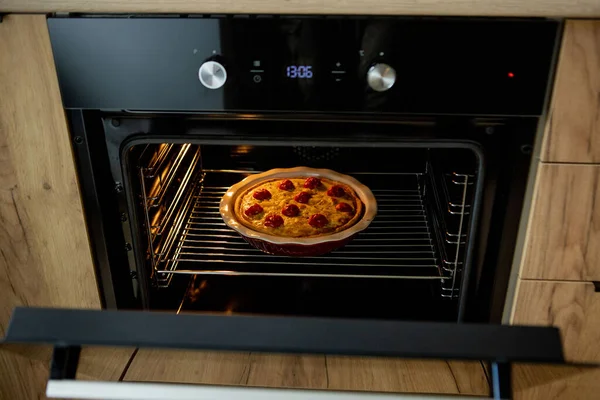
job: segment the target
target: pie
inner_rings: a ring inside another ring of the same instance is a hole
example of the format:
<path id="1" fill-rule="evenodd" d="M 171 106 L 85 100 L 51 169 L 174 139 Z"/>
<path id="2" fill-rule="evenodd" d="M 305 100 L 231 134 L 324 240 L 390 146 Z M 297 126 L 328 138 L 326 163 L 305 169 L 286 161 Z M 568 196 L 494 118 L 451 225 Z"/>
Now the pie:
<path id="1" fill-rule="evenodd" d="M 235 205 L 236 218 L 244 225 L 256 231 L 278 236 L 299 238 L 306 237 L 312 237 L 335 233 L 353 226 L 361 217 L 364 210 L 364 205 L 353 189 L 348 185 L 325 178 L 309 177 L 292 177 L 294 178 L 274 179 L 261 182 L 241 193 L 237 198 Z"/>

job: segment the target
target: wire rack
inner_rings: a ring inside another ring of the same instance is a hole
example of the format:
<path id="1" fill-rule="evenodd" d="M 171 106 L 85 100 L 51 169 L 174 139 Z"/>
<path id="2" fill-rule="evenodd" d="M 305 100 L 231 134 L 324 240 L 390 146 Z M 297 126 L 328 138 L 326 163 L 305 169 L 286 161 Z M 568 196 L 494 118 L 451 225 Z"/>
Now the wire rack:
<path id="1" fill-rule="evenodd" d="M 428 186 L 429 192 L 429 199 L 426 203 L 432 220 L 432 229 L 441 261 L 441 267 L 444 274 L 451 278 L 442 282 L 442 297 L 448 297 L 455 298 L 459 295 L 465 249 L 471 205 L 467 202 L 470 195 L 470 187 L 473 186 L 474 175 L 453 173 L 439 175 L 433 172 L 431 164 L 429 164 L 427 178 L 430 182 Z"/>
<path id="2" fill-rule="evenodd" d="M 415 279 L 443 280 L 452 278 L 443 273 L 431 233 L 421 185 L 423 181 L 422 174 L 351 173 L 371 188 L 378 202 L 378 214 L 371 226 L 343 248 L 323 256 L 297 258 L 268 255 L 253 248 L 223 222 L 219 212 L 220 200 L 231 184 L 242 179 L 248 171 L 205 171 L 196 190 L 175 250 L 166 255 L 155 272 L 160 276 L 159 285 L 167 285 L 174 274 L 286 276 L 356 278 Z"/>

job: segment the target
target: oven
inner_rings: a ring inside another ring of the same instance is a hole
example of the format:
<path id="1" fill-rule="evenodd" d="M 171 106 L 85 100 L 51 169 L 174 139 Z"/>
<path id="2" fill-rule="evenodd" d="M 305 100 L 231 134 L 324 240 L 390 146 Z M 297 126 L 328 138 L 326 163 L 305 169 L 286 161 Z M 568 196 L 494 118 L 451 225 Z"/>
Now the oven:
<path id="1" fill-rule="evenodd" d="M 325 18 L 188 16 L 184 18 L 89 17 L 49 18 L 49 28 L 63 99 L 68 116 L 101 295 L 106 307 L 178 311 L 439 321 L 499 321 L 509 276 L 538 121 L 542 114 L 560 24 L 547 20 L 352 18 Z M 219 202 L 229 187 L 250 175 L 273 169 L 300 166 L 328 168 L 354 177 L 374 191 L 379 211 L 371 226 L 342 249 L 317 257 L 271 256 L 254 249 L 224 223 L 219 212 Z"/>

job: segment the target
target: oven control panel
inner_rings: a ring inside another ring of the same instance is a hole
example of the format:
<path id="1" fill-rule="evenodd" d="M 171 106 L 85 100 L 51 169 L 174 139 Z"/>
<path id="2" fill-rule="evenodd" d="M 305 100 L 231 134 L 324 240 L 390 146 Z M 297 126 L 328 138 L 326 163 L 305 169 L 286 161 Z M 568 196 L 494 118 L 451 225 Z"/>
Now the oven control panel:
<path id="1" fill-rule="evenodd" d="M 546 20 L 423 18 L 308 18 L 261 16 L 230 16 L 219 18 L 85 18 L 49 18 L 48 25 L 64 103 L 67 108 L 147 111 L 326 112 L 484 114 L 509 115 L 540 115 L 554 55 L 559 23 Z"/>

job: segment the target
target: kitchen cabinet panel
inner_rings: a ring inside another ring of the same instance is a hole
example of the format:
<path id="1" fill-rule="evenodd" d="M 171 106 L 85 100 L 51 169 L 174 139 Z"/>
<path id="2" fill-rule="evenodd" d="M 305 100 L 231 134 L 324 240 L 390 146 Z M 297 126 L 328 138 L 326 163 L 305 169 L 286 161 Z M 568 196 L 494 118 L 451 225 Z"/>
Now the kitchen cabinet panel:
<path id="1" fill-rule="evenodd" d="M 4 336 L 10 314 L 16 305 L 85 308 L 97 308 L 101 306 L 70 145 L 67 125 L 61 100 L 52 56 L 45 15 L 6 15 L 0 25 L 0 337 Z M 49 351 L 33 354 L 3 347 L 0 350 L 0 399 L 43 399 L 48 371 Z M 82 353 L 79 375 L 87 379 L 117 380 L 133 350 L 97 351 L 85 349 Z"/>
<path id="2" fill-rule="evenodd" d="M 0 399 L 22 400 L 39 399 L 46 399 L 45 393 L 46 383 L 48 379 L 52 348 L 48 346 L 16 345 L 10 345 L 2 344 L 0 348 Z M 77 370 L 77 379 L 97 381 L 117 381 L 120 377 L 135 349 L 129 348 L 83 347 Z"/>
<path id="3" fill-rule="evenodd" d="M 21 400 L 38 399 L 42 400 L 46 399 L 45 392 L 45 383 L 48 378 L 49 368 L 48 360 L 44 361 L 27 357 L 0 347 L 0 399 L 10 399 Z"/>
<path id="4" fill-rule="evenodd" d="M 600 109 L 600 33 L 600 21 L 571 20 L 566 23 L 556 74 L 550 113 L 543 145 L 542 160 L 552 162 L 573 162 L 600 163 L 600 119 L 597 114 Z"/>
<path id="5" fill-rule="evenodd" d="M 325 356 L 310 355 L 270 354 L 239 352 L 187 351 L 149 349 L 139 349 L 124 378 L 125 381 L 142 381 L 149 382 L 156 381 L 186 383 L 262 386 L 269 387 L 316 388 L 323 389 L 327 387 L 325 360 Z"/>
<path id="6" fill-rule="evenodd" d="M 596 0 L 494 0 L 476 1 L 454 0 L 380 0 L 375 3 L 361 0 L 239 0 L 132 0 L 125 2 L 117 0 L 0 0 L 0 10 L 16 12 L 56 12 L 54 11 L 97 13 L 202 13 L 207 14 L 211 13 L 274 14 L 301 14 L 416 15 L 485 16 L 505 17 L 510 16 L 540 17 L 544 16 L 565 17 L 600 17 L 600 7 Z"/>
<path id="7" fill-rule="evenodd" d="M 471 362 L 406 359 L 361 357 L 327 356 L 328 389 L 346 390 L 394 392 L 441 393 L 459 393 L 473 395 L 489 396 L 489 387 L 482 364 L 476 361 Z"/>
<path id="8" fill-rule="evenodd" d="M 325 389 L 328 387 L 326 356 L 322 355 L 267 354 L 257 353 L 251 353 L 248 378 L 246 384 L 252 386 L 278 387 L 291 388 L 302 388 Z"/>
<path id="9" fill-rule="evenodd" d="M 142 349 L 138 351 L 124 378 L 125 381 L 166 381 L 170 382 L 258 386 L 269 387 L 396 392 L 443 393 L 458 393 L 484 395 L 490 393 L 484 370 L 480 362 L 470 362 L 426 360 L 408 360 L 389 358 L 278 354 L 209 352 Z"/>
<path id="10" fill-rule="evenodd" d="M 519 284 L 512 324 L 555 326 L 560 328 L 566 360 L 576 362 L 600 362 L 600 309 L 600 293 L 596 293 L 593 283 L 575 282 L 559 282 L 522 280 Z"/>
<path id="11" fill-rule="evenodd" d="M 226 352 L 190 351 L 151 349 L 139 349 L 124 376 L 123 381 L 153 381 L 187 383 L 219 384 L 228 385 L 245 385 L 249 378 L 250 352 Z"/>
<path id="12" fill-rule="evenodd" d="M 86 380 L 116 381 L 120 379 L 126 366 L 130 359 L 134 356 L 135 348 L 131 348 L 125 347 L 121 348 L 111 347 L 100 347 L 90 346 L 88 347 L 83 347 L 81 353 L 77 371 L 77 379 Z"/>
<path id="13" fill-rule="evenodd" d="M 514 400 L 560 400 L 564 399 L 573 400 L 588 400 L 597 399 L 600 392 L 600 369 L 596 368 L 592 369 L 573 366 L 557 366 L 537 364 L 521 364 L 513 366 L 512 372 L 513 378 Z"/>
<path id="14" fill-rule="evenodd" d="M 526 239 L 523 265 L 520 278 L 585 281 L 600 280 L 600 166 L 585 165 L 546 164 L 540 163 L 532 206 L 532 212 Z"/>
<path id="15" fill-rule="evenodd" d="M 0 337 L 4 332 L 12 309 L 17 305 L 86 308 L 100 308 L 100 302 L 73 159 L 65 116 L 63 110 L 50 45 L 45 15 L 7 15 L 0 25 L 0 149 L 0 319 Z"/>

